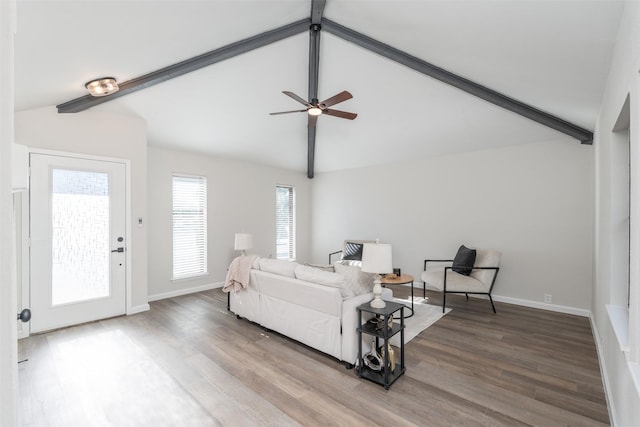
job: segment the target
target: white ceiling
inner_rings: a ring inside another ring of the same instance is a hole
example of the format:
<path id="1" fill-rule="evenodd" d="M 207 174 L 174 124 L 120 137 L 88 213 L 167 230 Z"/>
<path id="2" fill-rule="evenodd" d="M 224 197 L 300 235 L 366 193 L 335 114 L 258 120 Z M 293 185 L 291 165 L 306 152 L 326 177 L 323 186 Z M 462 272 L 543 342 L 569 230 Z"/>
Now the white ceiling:
<path id="1" fill-rule="evenodd" d="M 509 1 L 327 0 L 324 17 L 589 130 L 594 130 L 623 5 L 621 1 Z M 120 83 L 174 63 L 310 16 L 310 0 L 116 1 L 112 0 L 46 1 L 18 0 L 18 30 L 15 40 L 15 111 L 59 104 L 86 94 L 83 83 L 96 77 L 115 76 Z M 321 34 L 319 96 L 322 100 L 346 89 L 355 97 L 333 108 L 359 113 L 354 121 L 325 116 L 319 117 L 316 145 L 316 173 L 393 162 L 415 158 L 551 139 L 580 142 L 476 98 L 345 41 L 325 31 Z M 99 110 L 138 115 L 147 121 L 149 144 L 251 161 L 306 172 L 306 114 L 300 113 L 270 117 L 269 112 L 298 109 L 302 106 L 280 92 L 287 89 L 307 98 L 309 35 L 304 33 L 94 107 Z"/>

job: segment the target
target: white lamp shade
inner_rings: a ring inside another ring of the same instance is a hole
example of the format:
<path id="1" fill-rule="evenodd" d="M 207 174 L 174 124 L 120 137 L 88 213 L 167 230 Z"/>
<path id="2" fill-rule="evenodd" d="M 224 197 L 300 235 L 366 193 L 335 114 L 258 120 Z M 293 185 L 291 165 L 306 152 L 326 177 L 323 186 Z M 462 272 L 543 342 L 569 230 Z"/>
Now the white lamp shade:
<path id="1" fill-rule="evenodd" d="M 365 243 L 363 246 L 363 253 L 361 270 L 364 272 L 383 274 L 389 273 L 393 271 L 392 262 L 392 248 L 390 244 L 370 243 Z"/>
<path id="2" fill-rule="evenodd" d="M 235 233 L 235 239 L 234 250 L 245 250 L 253 248 L 253 238 L 252 234 L 244 233 Z"/>

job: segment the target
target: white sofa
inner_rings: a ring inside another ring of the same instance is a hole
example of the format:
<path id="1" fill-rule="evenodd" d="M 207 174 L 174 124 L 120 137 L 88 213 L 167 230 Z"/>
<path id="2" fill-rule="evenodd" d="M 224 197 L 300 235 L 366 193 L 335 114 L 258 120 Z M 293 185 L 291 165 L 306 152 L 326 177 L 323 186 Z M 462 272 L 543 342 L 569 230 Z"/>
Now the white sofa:
<path id="1" fill-rule="evenodd" d="M 254 262 L 247 288 L 231 293 L 229 299 L 229 308 L 236 315 L 247 319 L 302 343 L 345 362 L 347 366 L 355 364 L 358 350 L 357 335 L 358 318 L 356 307 L 373 299 L 373 294 L 368 292 L 353 296 L 349 285 L 342 275 L 287 261 L 261 258 Z M 383 298 L 392 300 L 392 292 L 388 289 L 384 289 Z M 363 349 L 369 349 L 369 343 L 363 341 Z M 363 314 L 363 321 L 369 320 Z"/>

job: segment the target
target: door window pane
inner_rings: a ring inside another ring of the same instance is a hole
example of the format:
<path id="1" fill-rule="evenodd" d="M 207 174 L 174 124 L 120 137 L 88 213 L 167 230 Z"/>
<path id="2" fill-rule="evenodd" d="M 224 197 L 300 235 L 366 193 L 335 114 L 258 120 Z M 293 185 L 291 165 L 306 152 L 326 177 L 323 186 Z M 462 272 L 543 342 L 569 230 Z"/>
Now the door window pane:
<path id="1" fill-rule="evenodd" d="M 104 173 L 58 169 L 52 169 L 51 219 L 52 217 L 52 306 L 65 304 L 110 296 L 110 272 L 109 203 L 109 174 Z"/>

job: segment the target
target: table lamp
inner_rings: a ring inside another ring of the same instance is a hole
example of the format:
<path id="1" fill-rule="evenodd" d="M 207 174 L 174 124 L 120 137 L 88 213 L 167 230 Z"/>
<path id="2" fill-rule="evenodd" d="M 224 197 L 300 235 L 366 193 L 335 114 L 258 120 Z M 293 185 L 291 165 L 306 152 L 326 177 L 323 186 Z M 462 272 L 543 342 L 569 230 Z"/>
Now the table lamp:
<path id="1" fill-rule="evenodd" d="M 241 250 L 243 256 L 246 255 L 246 250 L 253 248 L 253 238 L 252 234 L 244 233 L 235 233 L 235 239 L 234 250 Z"/>
<path id="2" fill-rule="evenodd" d="M 381 282 L 381 278 L 380 274 L 385 274 L 393 271 L 392 262 L 392 250 L 390 244 L 380 244 L 376 238 L 376 243 L 364 243 L 363 248 L 362 263 L 361 270 L 364 272 L 374 273 L 374 285 L 373 289 L 374 297 L 370 304 L 373 308 L 383 308 L 387 305 L 381 298 L 382 289 Z"/>

